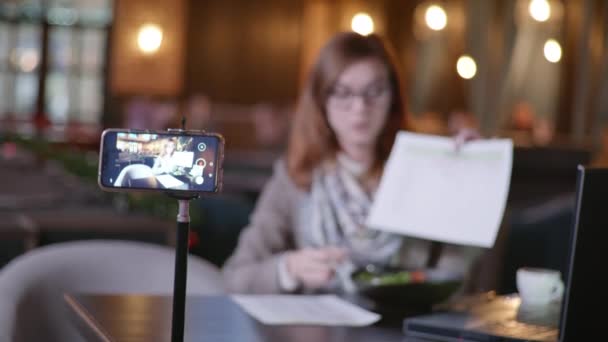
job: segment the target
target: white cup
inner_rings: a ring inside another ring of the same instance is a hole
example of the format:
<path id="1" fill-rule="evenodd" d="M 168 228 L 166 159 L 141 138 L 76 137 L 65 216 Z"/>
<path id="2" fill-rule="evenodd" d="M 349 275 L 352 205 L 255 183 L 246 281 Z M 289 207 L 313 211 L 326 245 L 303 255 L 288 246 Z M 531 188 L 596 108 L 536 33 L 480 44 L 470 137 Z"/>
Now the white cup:
<path id="1" fill-rule="evenodd" d="M 556 270 L 537 268 L 524 267 L 517 270 L 517 288 L 521 299 L 522 305 L 546 305 L 552 302 L 561 300 L 564 290 L 564 284 L 561 278 L 561 273 Z"/>

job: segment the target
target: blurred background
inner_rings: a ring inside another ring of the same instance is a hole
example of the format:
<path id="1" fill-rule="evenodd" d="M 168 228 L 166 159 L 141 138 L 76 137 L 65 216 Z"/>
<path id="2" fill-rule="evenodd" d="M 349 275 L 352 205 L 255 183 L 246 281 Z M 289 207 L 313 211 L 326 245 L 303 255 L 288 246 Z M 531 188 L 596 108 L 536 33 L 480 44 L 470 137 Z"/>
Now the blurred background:
<path id="1" fill-rule="evenodd" d="M 220 266 L 229 255 L 263 185 L 271 173 L 272 163 L 284 150 L 292 109 L 309 67 L 323 43 L 337 31 L 353 30 L 362 34 L 379 33 L 394 45 L 406 82 L 408 109 L 416 131 L 448 135 L 463 127 L 477 128 L 486 137 L 512 137 L 516 146 L 504 234 L 507 247 L 518 235 L 536 251 L 539 264 L 562 254 L 559 240 L 540 257 L 538 237 L 547 235 L 547 229 L 566 240 L 576 164 L 608 165 L 608 2 L 600 0 L 446 0 L 442 1 L 272 0 L 0 0 L 0 214 L 5 216 L 0 238 L 3 264 L 25 250 L 59 241 L 97 237 L 148 240 L 171 245 L 177 204 L 160 196 L 102 194 L 95 182 L 100 131 L 108 127 L 159 129 L 179 127 L 181 116 L 187 116 L 187 128 L 221 132 L 227 139 L 224 193 L 194 202 L 191 243 L 192 251 Z"/>

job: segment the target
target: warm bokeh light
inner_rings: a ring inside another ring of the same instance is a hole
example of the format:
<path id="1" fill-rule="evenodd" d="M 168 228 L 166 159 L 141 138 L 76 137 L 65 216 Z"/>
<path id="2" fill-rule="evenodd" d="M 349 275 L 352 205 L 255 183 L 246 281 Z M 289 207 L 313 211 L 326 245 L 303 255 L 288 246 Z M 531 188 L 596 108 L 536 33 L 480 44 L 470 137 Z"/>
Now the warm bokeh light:
<path id="1" fill-rule="evenodd" d="M 432 5 L 427 8 L 425 15 L 425 20 L 428 27 L 434 31 L 438 31 L 442 30 L 446 27 L 447 23 L 447 15 L 445 11 L 441 6 L 437 5 Z"/>
<path id="2" fill-rule="evenodd" d="M 465 79 L 469 79 L 473 78 L 476 74 L 477 68 L 475 60 L 471 57 L 467 55 L 462 55 L 458 60 L 456 65 L 459 76 Z"/>
<path id="3" fill-rule="evenodd" d="M 561 46 L 558 41 L 554 39 L 550 39 L 545 42 L 544 47 L 544 55 L 548 62 L 555 63 L 560 62 L 562 54 L 562 50 Z"/>
<path id="4" fill-rule="evenodd" d="M 530 14 L 533 19 L 539 22 L 545 22 L 550 18 L 551 14 L 551 6 L 547 0 L 531 0 L 528 8 Z"/>
<path id="5" fill-rule="evenodd" d="M 137 42 L 140 49 L 143 53 L 148 54 L 152 54 L 158 51 L 161 45 L 163 37 L 163 33 L 161 29 L 158 25 L 148 24 L 141 27 L 138 34 Z"/>
<path id="6" fill-rule="evenodd" d="M 351 27 L 353 31 L 358 33 L 362 35 L 368 35 L 374 32 L 374 24 L 373 20 L 369 14 L 361 12 L 363 13 L 358 13 L 354 15 L 351 21 Z"/>
<path id="7" fill-rule="evenodd" d="M 35 70 L 39 63 L 39 56 L 37 50 L 33 49 L 25 49 L 20 55 L 18 64 L 21 71 L 26 72 L 31 72 Z"/>
<path id="8" fill-rule="evenodd" d="M 40 60 L 39 54 L 37 49 L 29 48 L 16 48 L 11 51 L 9 58 L 9 60 L 13 66 L 17 68 L 22 72 L 28 73 L 34 71 L 38 67 Z"/>

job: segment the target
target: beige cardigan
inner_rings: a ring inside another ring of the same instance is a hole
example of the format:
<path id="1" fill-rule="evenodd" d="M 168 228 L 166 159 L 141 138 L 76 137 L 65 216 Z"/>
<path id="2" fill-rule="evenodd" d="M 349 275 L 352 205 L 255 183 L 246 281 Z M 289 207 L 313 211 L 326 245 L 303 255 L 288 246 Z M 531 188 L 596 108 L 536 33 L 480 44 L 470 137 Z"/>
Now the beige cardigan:
<path id="1" fill-rule="evenodd" d="M 262 191 L 250 220 L 250 224 L 242 231 L 236 250 L 223 267 L 224 278 L 228 291 L 239 293 L 281 293 L 278 276 L 278 264 L 283 252 L 306 247 L 305 236 L 310 216 L 310 194 L 298 188 L 288 175 L 285 162 L 281 160 L 275 163 L 273 175 Z M 436 267 L 467 274 L 473 261 L 480 253 L 482 249 L 448 245 L 444 248 Z M 430 242 L 409 237 L 404 239 L 400 254 L 397 258 L 400 265 L 413 268 L 420 268 L 425 266 L 428 257 Z"/>

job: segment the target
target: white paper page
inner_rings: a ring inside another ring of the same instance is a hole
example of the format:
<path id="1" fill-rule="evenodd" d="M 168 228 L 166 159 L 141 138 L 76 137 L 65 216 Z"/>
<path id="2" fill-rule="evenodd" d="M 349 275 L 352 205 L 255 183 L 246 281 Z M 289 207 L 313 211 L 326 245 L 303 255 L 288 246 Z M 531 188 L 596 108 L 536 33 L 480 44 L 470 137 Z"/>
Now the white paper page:
<path id="1" fill-rule="evenodd" d="M 174 153 L 171 158 L 174 164 L 177 166 L 188 167 L 186 168 L 192 167 L 194 160 L 194 152 L 186 151 L 182 151 L 178 152 L 174 152 Z"/>
<path id="2" fill-rule="evenodd" d="M 156 178 L 165 188 L 171 188 L 179 186 L 185 183 L 176 178 L 172 176 L 167 174 L 162 174 L 164 175 L 157 175 Z"/>
<path id="3" fill-rule="evenodd" d="M 365 326 L 376 322 L 380 319 L 379 315 L 356 306 L 333 295 L 234 295 L 230 297 L 250 315 L 264 324 L 273 325 L 289 324 L 335 326 Z"/>
<path id="4" fill-rule="evenodd" d="M 511 139 L 478 140 L 466 143 L 460 151 L 455 151 L 454 140 L 450 138 L 404 132 L 400 132 L 387 163 L 373 204 L 367 222 L 369 227 L 420 238 L 450 243 L 487 247 L 493 247 L 504 212 L 511 178 L 513 146 Z"/>

